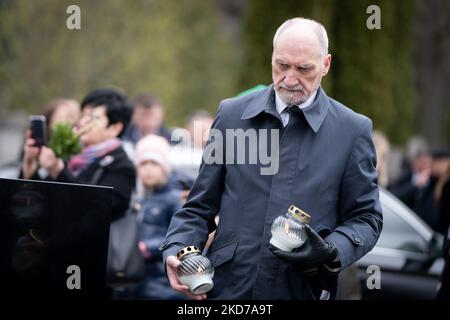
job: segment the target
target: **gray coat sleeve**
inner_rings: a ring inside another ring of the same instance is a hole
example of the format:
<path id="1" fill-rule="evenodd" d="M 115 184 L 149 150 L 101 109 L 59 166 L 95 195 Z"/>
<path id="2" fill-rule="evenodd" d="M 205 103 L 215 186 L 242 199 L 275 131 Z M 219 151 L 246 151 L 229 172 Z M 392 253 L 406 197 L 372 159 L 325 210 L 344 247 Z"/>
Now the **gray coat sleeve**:
<path id="1" fill-rule="evenodd" d="M 379 199 L 379 192 L 377 182 L 376 159 L 375 149 L 373 143 L 371 135 L 372 131 L 372 123 L 368 118 L 363 124 L 357 137 L 354 142 L 352 150 L 345 171 L 341 185 L 339 200 L 339 212 L 340 220 L 338 226 L 326 239 L 335 245 L 338 250 L 338 256 L 343 269 L 359 259 L 374 247 L 380 234 L 382 227 L 382 211 Z"/>
<path id="2" fill-rule="evenodd" d="M 169 255 L 174 255 L 181 247 L 192 245 L 196 245 L 203 249 L 209 235 L 216 227 L 214 219 L 220 208 L 221 198 L 224 182 L 225 172 L 223 144 L 217 141 L 218 136 L 223 134 L 221 115 L 221 106 L 213 123 L 208 143 L 205 147 L 201 167 L 200 165 L 199 174 L 191 190 L 188 200 L 181 210 L 177 211 L 172 218 L 165 240 L 159 248 L 165 251 L 163 253 L 164 261 Z M 212 158 L 220 160 L 213 163 L 207 160 Z"/>

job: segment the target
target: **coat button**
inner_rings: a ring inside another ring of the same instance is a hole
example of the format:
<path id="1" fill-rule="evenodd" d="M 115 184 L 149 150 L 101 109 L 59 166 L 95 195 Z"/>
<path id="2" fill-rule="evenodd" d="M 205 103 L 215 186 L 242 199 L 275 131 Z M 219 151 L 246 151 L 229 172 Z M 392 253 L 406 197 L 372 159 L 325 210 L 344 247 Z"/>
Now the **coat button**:
<path id="1" fill-rule="evenodd" d="M 358 237 L 354 236 L 354 241 L 359 244 L 360 242 L 361 244 L 361 239 Z"/>

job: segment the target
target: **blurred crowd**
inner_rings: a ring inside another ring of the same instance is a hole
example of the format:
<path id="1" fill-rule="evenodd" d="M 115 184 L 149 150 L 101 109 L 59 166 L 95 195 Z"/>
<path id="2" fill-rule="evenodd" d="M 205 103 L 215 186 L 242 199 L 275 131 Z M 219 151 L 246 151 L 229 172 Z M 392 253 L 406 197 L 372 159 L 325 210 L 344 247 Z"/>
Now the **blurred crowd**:
<path id="1" fill-rule="evenodd" d="M 407 145 L 406 156 L 401 159 L 396 168 L 394 164 L 395 152 L 391 147 L 387 137 L 381 132 L 374 131 L 373 139 L 377 155 L 377 168 L 379 175 L 379 185 L 387 189 L 397 197 L 423 220 L 434 232 L 444 235 L 443 252 L 445 264 L 437 297 L 439 299 L 448 299 L 450 295 L 450 244 L 449 237 L 450 215 L 450 149 L 445 147 L 431 150 L 425 140 L 420 137 L 412 137 Z"/>
<path id="2" fill-rule="evenodd" d="M 397 168 L 393 168 L 395 165 L 392 158 L 395 151 L 391 150 L 390 144 L 386 136 L 382 132 L 374 131 L 373 138 L 377 154 L 377 168 L 379 175 L 379 185 L 387 189 L 397 197 L 413 211 L 431 228 L 436 232 L 444 234 L 448 226 L 448 213 L 443 212 L 442 206 L 445 198 L 450 196 L 444 192 L 444 186 L 450 182 L 450 149 L 446 148 L 441 148 L 430 150 L 425 140 L 419 137 L 415 137 L 411 138 L 408 144 L 405 157 L 397 164 Z"/>
<path id="3" fill-rule="evenodd" d="M 122 218 L 132 209 L 138 224 L 138 247 L 145 261 L 146 276 L 139 282 L 121 287 L 114 286 L 114 296 L 122 298 L 153 299 L 182 299 L 182 296 L 171 289 L 165 275 L 161 254 L 158 248 L 164 238 L 172 216 L 185 202 L 201 162 L 202 150 L 207 138 L 213 119 L 208 112 L 201 110 L 194 111 L 183 128 L 170 129 L 166 126 L 164 120 L 165 113 L 163 105 L 159 99 L 150 93 L 143 93 L 130 100 L 119 88 L 105 88 L 92 91 L 79 104 L 76 100 L 61 98 L 51 101 L 42 109 L 42 114 L 46 116 L 48 137 L 50 140 L 57 125 L 63 123 L 71 126 L 75 135 L 79 137 L 83 151 L 64 160 L 58 157 L 49 146 L 37 146 L 30 130 L 27 131 L 22 156 L 20 178 L 110 186 L 114 187 L 112 206 L 112 222 Z"/>
<path id="4" fill-rule="evenodd" d="M 118 297 L 145 299 L 182 299 L 181 295 L 171 289 L 165 275 L 161 253 L 158 248 L 164 238 L 172 216 L 186 201 L 201 162 L 202 150 L 206 143 L 213 118 L 208 112 L 201 110 L 194 111 L 187 121 L 184 128 L 169 128 L 164 121 L 165 113 L 164 106 L 159 98 L 150 93 L 143 93 L 130 100 L 122 90 L 115 88 L 106 88 L 93 90 L 79 103 L 73 99 L 59 98 L 51 101 L 41 110 L 47 121 L 47 131 L 50 138 L 57 123 L 69 124 L 82 143 L 82 151 L 66 159 L 61 159 L 47 146 L 37 147 L 29 130 L 26 135 L 23 151 L 20 157 L 21 167 L 20 178 L 114 186 L 112 221 L 119 219 L 132 209 L 138 222 L 138 247 L 145 261 L 147 275 L 138 283 L 121 289 Z M 423 139 L 413 137 L 409 143 L 404 157 L 398 157 L 399 151 L 392 148 L 385 134 L 374 131 L 373 138 L 377 154 L 377 165 L 380 186 L 389 190 L 410 208 L 436 232 L 447 235 L 450 222 L 450 150 L 445 148 L 431 150 Z"/>

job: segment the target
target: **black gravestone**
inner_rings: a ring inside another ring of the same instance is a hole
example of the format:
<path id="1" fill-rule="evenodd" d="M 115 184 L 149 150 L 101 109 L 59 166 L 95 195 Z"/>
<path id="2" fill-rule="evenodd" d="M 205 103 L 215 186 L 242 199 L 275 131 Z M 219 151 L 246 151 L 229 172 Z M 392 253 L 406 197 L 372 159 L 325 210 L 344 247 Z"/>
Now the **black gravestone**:
<path id="1" fill-rule="evenodd" d="M 0 281 L 2 288 L 0 294 L 3 298 L 62 299 L 95 299 L 108 297 L 105 280 L 109 233 L 109 225 L 112 201 L 111 194 L 113 188 L 38 181 L 0 179 Z"/>

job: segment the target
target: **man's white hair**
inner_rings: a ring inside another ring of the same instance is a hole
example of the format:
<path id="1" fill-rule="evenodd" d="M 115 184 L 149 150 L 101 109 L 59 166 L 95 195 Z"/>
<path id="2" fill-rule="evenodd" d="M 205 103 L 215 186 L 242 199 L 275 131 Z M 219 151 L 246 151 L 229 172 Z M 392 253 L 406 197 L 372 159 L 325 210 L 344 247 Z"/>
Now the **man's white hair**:
<path id="1" fill-rule="evenodd" d="M 291 18 L 293 19 L 286 20 L 277 30 L 274 36 L 273 41 L 273 48 L 275 49 L 279 36 L 287 29 L 293 26 L 297 26 L 312 29 L 315 34 L 316 35 L 320 45 L 320 53 L 322 57 L 328 54 L 328 38 L 326 30 L 323 25 L 316 21 L 311 19 L 303 18 Z"/>

